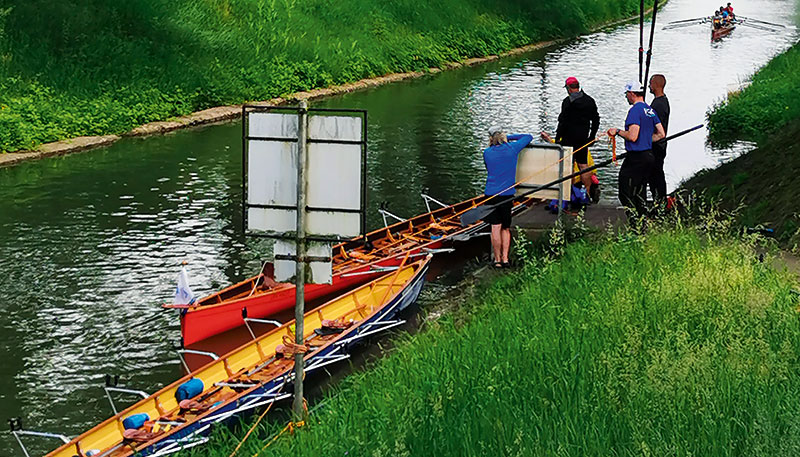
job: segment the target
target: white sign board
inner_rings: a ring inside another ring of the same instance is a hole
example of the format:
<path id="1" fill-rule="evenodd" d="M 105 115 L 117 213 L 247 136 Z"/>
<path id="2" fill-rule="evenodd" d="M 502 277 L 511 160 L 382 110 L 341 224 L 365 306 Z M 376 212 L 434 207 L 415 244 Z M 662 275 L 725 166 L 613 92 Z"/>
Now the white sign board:
<path id="1" fill-rule="evenodd" d="M 305 215 L 306 257 L 312 259 L 308 263 L 307 282 L 330 283 L 332 279 L 331 242 L 356 237 L 364 232 L 366 133 L 366 112 L 361 110 L 308 110 L 302 118 L 306 120 Z M 275 278 L 279 281 L 289 280 L 296 275 L 296 256 L 298 155 L 302 132 L 301 125 L 301 112 L 295 108 L 265 108 L 245 106 L 243 130 L 244 137 L 245 187 L 244 204 L 245 230 L 247 234 L 275 238 Z"/>
<path id="2" fill-rule="evenodd" d="M 308 283 L 327 284 L 332 284 L 332 274 L 331 261 L 309 261 L 305 279 Z M 274 280 L 281 282 L 285 282 L 291 280 L 296 275 L 296 263 L 292 260 L 281 260 L 276 258 L 274 262 Z M 308 242 L 306 246 L 307 256 L 323 258 L 331 258 L 332 253 L 331 244 L 326 242 Z M 294 256 L 296 253 L 295 241 L 276 239 L 274 246 L 274 254 L 277 256 Z"/>
<path id="3" fill-rule="evenodd" d="M 311 109 L 308 118 L 307 197 L 307 221 L 306 232 L 309 237 L 351 238 L 360 235 L 363 230 L 364 160 L 365 141 L 363 117 L 316 114 Z M 296 231 L 298 117 L 297 113 L 275 112 L 253 112 L 248 115 L 246 138 L 247 144 L 245 160 L 247 164 L 246 197 L 246 230 L 252 233 L 259 233 L 279 238 Z"/>
<path id="4" fill-rule="evenodd" d="M 561 157 L 561 147 L 554 145 L 543 145 L 531 144 L 520 152 L 517 165 L 516 180 L 522 184 L 517 187 L 517 194 L 523 193 L 534 187 L 546 184 L 560 178 L 559 169 L 559 161 Z M 563 152 L 563 177 L 573 173 L 572 147 L 564 147 Z M 543 198 L 558 199 L 558 189 L 537 191 L 534 196 Z M 571 180 L 562 182 L 563 199 L 568 201 L 571 197 Z"/>

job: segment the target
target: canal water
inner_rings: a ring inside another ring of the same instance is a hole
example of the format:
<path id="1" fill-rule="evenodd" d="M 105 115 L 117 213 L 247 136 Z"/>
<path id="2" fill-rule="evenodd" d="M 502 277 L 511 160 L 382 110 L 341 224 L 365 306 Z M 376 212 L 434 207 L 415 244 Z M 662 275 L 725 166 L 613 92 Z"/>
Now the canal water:
<path id="1" fill-rule="evenodd" d="M 174 347 L 179 338 L 177 316 L 158 307 L 170 300 L 181 261 L 186 259 L 194 292 L 204 294 L 255 273 L 270 250 L 266 243 L 243 238 L 241 227 L 241 123 L 230 123 L 144 139 L 125 139 L 107 148 L 0 169 L 0 420 L 20 416 L 27 427 L 75 435 L 111 415 L 102 388 L 104 374 L 119 374 L 123 385 L 150 392 L 181 375 Z M 369 109 L 369 227 L 381 224 L 375 209 L 384 200 L 397 215 L 409 216 L 425 210 L 420 191 L 449 203 L 480 193 L 485 175 L 481 154 L 488 125 L 501 124 L 516 132 L 554 131 L 566 76 L 576 76 L 598 103 L 602 128 L 621 127 L 628 107 L 621 91 L 626 80 L 637 77 L 638 27 L 628 24 L 598 32 L 561 45 L 483 65 L 315 102 L 313 106 Z M 671 0 L 659 15 L 651 73 L 665 73 L 673 113 L 670 125 L 672 132 L 703 122 L 707 109 L 724 98 L 730 86 L 745 81 L 752 72 L 798 39 L 794 28 L 774 33 L 741 26 L 721 42 L 711 43 L 707 26 L 664 31 L 660 27 L 668 21 L 706 15 L 719 5 L 707 0 Z M 736 149 L 717 150 L 707 145 L 702 130 L 670 143 L 666 167 L 670 189 L 701 168 L 712 167 L 738 153 Z M 793 1 L 754 0 L 735 5 L 738 14 L 775 22 L 796 23 L 797 4 Z M 615 201 L 615 168 L 601 172 L 605 201 Z M 10 435 L 0 434 L 0 455 L 21 455 Z M 58 442 L 33 440 L 30 449 L 40 454 L 55 447 Z M 601 159 L 610 152 L 601 148 L 593 152 Z"/>

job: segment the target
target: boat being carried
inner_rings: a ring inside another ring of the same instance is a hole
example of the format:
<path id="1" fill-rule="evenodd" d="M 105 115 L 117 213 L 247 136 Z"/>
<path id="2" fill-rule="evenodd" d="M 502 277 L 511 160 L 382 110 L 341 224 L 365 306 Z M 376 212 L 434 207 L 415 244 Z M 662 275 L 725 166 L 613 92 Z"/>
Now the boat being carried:
<path id="1" fill-rule="evenodd" d="M 410 255 L 412 259 L 445 250 L 447 243 L 457 240 L 465 240 L 483 231 L 488 225 L 480 221 L 463 228 L 459 222 L 459 216 L 468 210 L 480 205 L 486 200 L 486 196 L 479 196 L 451 205 L 446 205 L 430 197 L 423 195 L 428 205 L 432 202 L 441 206 L 428 212 L 406 220 L 401 219 L 380 229 L 333 246 L 332 251 L 332 284 L 309 284 L 305 286 L 305 299 L 311 301 L 328 297 L 369 280 L 397 267 L 405 255 Z M 162 305 L 166 308 L 179 308 L 183 346 L 188 346 L 218 334 L 245 325 L 245 318 L 254 319 L 263 318 L 291 308 L 295 305 L 295 288 L 293 284 L 275 282 L 263 268 L 261 273 L 187 305 Z M 541 199 L 526 197 L 516 201 L 512 211 L 517 214 Z M 382 209 L 382 214 L 396 217 Z"/>
<path id="2" fill-rule="evenodd" d="M 49 453 L 46 457 L 97 457 L 162 456 L 205 443 L 213 425 L 240 419 L 276 401 L 289 397 L 293 380 L 294 353 L 304 353 L 306 373 L 347 358 L 352 345 L 369 336 L 403 324 L 396 314 L 417 300 L 432 256 L 405 264 L 410 255 L 405 255 L 398 269 L 368 283 L 305 314 L 303 346 L 295 344 L 293 320 L 220 357 L 207 352 L 213 361 L 133 405 Z M 16 430 L 17 435 L 39 433 Z"/>

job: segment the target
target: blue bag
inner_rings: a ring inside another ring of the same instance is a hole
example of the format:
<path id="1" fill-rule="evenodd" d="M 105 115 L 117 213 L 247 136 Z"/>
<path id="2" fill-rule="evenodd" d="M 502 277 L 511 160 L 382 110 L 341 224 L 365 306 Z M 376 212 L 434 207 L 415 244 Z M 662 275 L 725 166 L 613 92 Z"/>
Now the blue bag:
<path id="1" fill-rule="evenodd" d="M 148 413 L 139 413 L 130 416 L 123 420 L 122 424 L 125 430 L 132 429 L 139 429 L 150 419 Z"/>
<path id="2" fill-rule="evenodd" d="M 179 386 L 176 391 L 175 395 L 178 402 L 179 403 L 184 400 L 193 398 L 198 395 L 202 393 L 204 389 L 204 385 L 202 381 L 198 378 L 192 378 Z"/>

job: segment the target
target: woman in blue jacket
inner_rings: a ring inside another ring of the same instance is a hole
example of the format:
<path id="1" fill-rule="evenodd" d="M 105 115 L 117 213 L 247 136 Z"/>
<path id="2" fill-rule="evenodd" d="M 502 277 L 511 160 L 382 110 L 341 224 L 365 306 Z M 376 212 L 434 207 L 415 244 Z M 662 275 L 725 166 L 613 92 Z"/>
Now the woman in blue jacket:
<path id="1" fill-rule="evenodd" d="M 497 126 L 489 128 L 489 147 L 483 151 L 484 162 L 487 169 L 487 178 L 485 190 L 485 196 L 493 197 L 486 202 L 492 204 L 501 203 L 483 220 L 491 225 L 491 239 L 494 262 L 494 266 L 498 268 L 510 266 L 509 258 L 511 215 L 515 192 L 517 160 L 519 154 L 533 139 L 532 135 L 526 134 L 518 134 L 506 135 L 501 127 Z"/>

